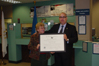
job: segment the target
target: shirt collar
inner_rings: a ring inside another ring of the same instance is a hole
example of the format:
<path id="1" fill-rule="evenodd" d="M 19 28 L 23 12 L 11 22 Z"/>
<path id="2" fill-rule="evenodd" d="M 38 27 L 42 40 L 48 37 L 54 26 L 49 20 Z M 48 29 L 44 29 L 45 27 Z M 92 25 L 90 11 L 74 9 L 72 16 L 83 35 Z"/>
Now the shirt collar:
<path id="1" fill-rule="evenodd" d="M 68 23 L 66 23 L 62 26 L 66 27 L 66 24 Z M 63 24 L 60 24 L 60 28 L 62 25 Z"/>

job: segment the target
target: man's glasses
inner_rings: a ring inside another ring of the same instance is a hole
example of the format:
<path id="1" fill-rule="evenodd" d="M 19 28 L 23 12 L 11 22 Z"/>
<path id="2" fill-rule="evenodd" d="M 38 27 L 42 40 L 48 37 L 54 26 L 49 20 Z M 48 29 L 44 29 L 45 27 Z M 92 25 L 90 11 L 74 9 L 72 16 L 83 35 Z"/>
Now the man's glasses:
<path id="1" fill-rule="evenodd" d="M 59 18 L 66 18 L 66 16 L 59 16 Z"/>

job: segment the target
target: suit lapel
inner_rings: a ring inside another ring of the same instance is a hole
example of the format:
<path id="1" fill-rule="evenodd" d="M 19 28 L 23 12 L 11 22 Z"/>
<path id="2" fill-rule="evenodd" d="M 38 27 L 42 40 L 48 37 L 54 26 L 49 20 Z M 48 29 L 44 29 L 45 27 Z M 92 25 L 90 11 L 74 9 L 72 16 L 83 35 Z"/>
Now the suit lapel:
<path id="1" fill-rule="evenodd" d="M 57 34 L 60 26 L 60 25 L 59 23 L 56 28 L 56 32 Z"/>
<path id="2" fill-rule="evenodd" d="M 65 33 L 67 34 L 68 30 L 68 23 L 67 22 L 64 32 Z"/>

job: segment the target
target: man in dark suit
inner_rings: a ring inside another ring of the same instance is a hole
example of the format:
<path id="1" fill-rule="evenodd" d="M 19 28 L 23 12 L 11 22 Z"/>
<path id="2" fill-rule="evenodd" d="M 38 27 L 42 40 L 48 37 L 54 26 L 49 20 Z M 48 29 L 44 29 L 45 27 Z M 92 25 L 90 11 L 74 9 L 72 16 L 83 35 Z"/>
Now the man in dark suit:
<path id="1" fill-rule="evenodd" d="M 72 62 L 72 53 L 73 47 L 73 43 L 77 42 L 78 38 L 77 31 L 76 32 L 76 27 L 67 23 L 67 15 L 66 14 L 62 12 L 59 16 L 59 18 L 60 24 L 57 24 L 55 25 L 48 31 L 45 33 L 64 33 L 64 37 L 66 46 L 66 50 L 65 48 L 66 52 L 55 52 L 57 53 L 52 52 L 55 56 L 55 66 L 71 66 Z"/>

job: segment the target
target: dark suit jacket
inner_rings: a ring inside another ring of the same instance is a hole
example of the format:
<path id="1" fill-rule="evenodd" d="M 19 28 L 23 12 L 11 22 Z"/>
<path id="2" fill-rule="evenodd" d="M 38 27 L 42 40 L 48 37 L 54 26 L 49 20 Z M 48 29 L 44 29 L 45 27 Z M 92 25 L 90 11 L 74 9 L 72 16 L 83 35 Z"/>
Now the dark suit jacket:
<path id="1" fill-rule="evenodd" d="M 68 39 L 69 39 L 69 43 L 67 45 L 67 41 L 65 41 L 66 47 L 66 54 L 69 55 L 71 54 L 73 47 L 73 43 L 77 42 L 78 38 L 77 31 L 76 32 L 76 27 L 67 23 L 64 31 L 64 34 L 66 34 Z M 46 33 L 58 33 L 58 30 L 60 26 L 60 24 L 58 24 L 54 25 L 49 31 L 46 31 Z"/>

